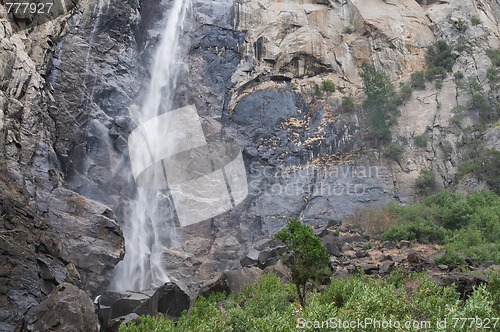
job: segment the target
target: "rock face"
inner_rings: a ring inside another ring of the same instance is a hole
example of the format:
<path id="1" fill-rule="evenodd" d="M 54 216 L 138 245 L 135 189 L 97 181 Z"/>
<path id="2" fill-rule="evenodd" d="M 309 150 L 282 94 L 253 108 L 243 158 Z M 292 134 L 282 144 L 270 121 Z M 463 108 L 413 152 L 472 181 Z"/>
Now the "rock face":
<path id="1" fill-rule="evenodd" d="M 131 291 L 122 293 L 112 292 L 107 292 L 102 295 L 96 300 L 98 307 L 98 315 L 104 331 L 117 331 L 120 324 L 126 321 L 136 320 L 138 315 L 147 315 L 154 316 L 161 314 L 171 319 L 176 320 L 180 317 L 183 311 L 188 311 L 193 301 L 191 294 L 187 291 L 187 286 L 180 282 L 169 282 L 154 290 Z"/>
<path id="2" fill-rule="evenodd" d="M 79 23 L 92 21 L 92 13 L 99 3 L 95 1 L 80 1 L 79 7 L 50 21 L 30 27 L 22 20 L 14 21 L 6 12 L 6 7 L 0 5 L 0 106 L 1 112 L 0 211 L 2 218 L 0 225 L 0 318 L 2 329 L 9 331 L 28 309 L 41 301 L 58 285 L 69 282 L 93 294 L 102 291 L 109 281 L 112 269 L 124 254 L 123 238 L 109 200 L 90 194 L 85 186 L 69 183 L 76 170 L 89 164 L 86 155 L 96 155 L 100 162 L 105 161 L 105 154 L 97 139 L 85 139 L 78 133 L 89 132 L 90 136 L 97 137 L 96 130 L 104 127 L 74 111 L 75 107 L 85 114 L 85 106 L 78 92 L 83 83 L 64 78 L 64 87 L 75 93 L 71 95 L 57 87 L 57 79 L 67 76 L 56 68 L 61 58 L 55 47 L 60 51 L 63 47 L 62 36 Z M 85 168 L 86 176 L 98 182 L 101 177 L 111 178 L 111 167 L 108 172 L 104 166 L 89 167 Z M 72 58 L 85 60 L 90 46 L 87 42 L 74 42 Z M 68 67 L 66 72 L 85 77 L 85 63 Z M 66 144 L 80 148 L 81 155 L 63 149 Z M 72 101 L 72 108 L 57 101 L 63 95 Z M 89 40 L 90 30 L 80 29 L 84 40 Z M 111 29 L 106 32 L 117 38 L 114 43 L 123 43 Z M 130 6 L 121 8 L 129 14 Z"/>
<path id="3" fill-rule="evenodd" d="M 54 289 L 48 297 L 44 301 L 30 309 L 19 324 L 16 327 L 15 332 L 22 332 L 49 331 L 67 332 L 71 331 L 78 332 L 100 332 L 100 327 L 97 317 L 94 311 L 94 305 L 92 301 L 85 292 L 70 284 L 66 283 L 62 283 Z"/>

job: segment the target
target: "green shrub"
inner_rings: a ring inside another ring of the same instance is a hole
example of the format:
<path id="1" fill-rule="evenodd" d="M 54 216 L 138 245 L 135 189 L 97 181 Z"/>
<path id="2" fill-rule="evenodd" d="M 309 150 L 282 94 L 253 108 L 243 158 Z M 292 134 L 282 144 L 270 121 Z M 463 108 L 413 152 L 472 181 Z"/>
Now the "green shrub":
<path id="1" fill-rule="evenodd" d="M 384 73 L 378 70 L 372 65 L 364 62 L 360 75 L 363 81 L 363 87 L 367 98 L 363 104 L 368 125 L 370 132 L 378 141 L 385 142 L 389 141 L 391 137 L 391 133 L 388 123 L 392 117 L 396 117 L 397 113 L 397 107 L 395 89 L 388 76 Z"/>
<path id="2" fill-rule="evenodd" d="M 456 80 L 460 80 L 464 78 L 464 73 L 462 71 L 458 71 L 454 73 L 454 77 Z"/>
<path id="3" fill-rule="evenodd" d="M 322 82 L 322 87 L 323 91 L 328 92 L 335 92 L 336 90 L 335 84 L 330 80 L 326 80 Z"/>
<path id="4" fill-rule="evenodd" d="M 381 236 L 381 241 L 386 241 L 390 240 L 395 241 L 408 240 L 410 241 L 415 240 L 421 243 L 444 243 L 446 235 L 445 229 L 439 226 L 431 220 L 419 219 L 409 223 L 405 223 L 399 226 L 390 229 Z"/>
<path id="5" fill-rule="evenodd" d="M 392 159 L 400 163 L 403 155 L 403 151 L 402 147 L 398 144 L 390 144 L 385 148 L 384 155 L 387 158 Z"/>
<path id="6" fill-rule="evenodd" d="M 443 79 L 441 78 L 439 78 L 435 80 L 435 85 L 436 89 L 440 90 L 442 88 L 443 84 Z"/>
<path id="7" fill-rule="evenodd" d="M 425 89 L 426 85 L 425 81 L 426 73 L 423 71 L 418 71 L 411 74 L 410 83 L 411 81 L 411 86 L 414 88 L 421 89 Z"/>
<path id="8" fill-rule="evenodd" d="M 424 133 L 415 137 L 415 144 L 419 147 L 426 147 L 428 143 L 429 139 L 430 138 L 428 133 L 426 132 L 424 132 Z"/>
<path id="9" fill-rule="evenodd" d="M 347 34 L 351 34 L 355 31 L 353 27 L 347 26 L 343 29 L 343 32 Z"/>
<path id="10" fill-rule="evenodd" d="M 342 99 L 342 109 L 347 112 L 352 112 L 355 110 L 355 106 L 354 99 L 350 96 L 344 96 Z"/>
<path id="11" fill-rule="evenodd" d="M 298 218 L 290 218 L 285 228 L 275 234 L 275 239 L 282 241 L 286 247 L 286 254 L 288 257 L 283 263 L 290 269 L 292 282 L 295 284 L 300 304 L 304 307 L 306 306 L 306 298 L 308 291 L 308 283 L 320 281 L 324 278 L 329 275 L 330 271 L 328 268 L 329 258 L 325 247 L 318 236 L 315 235 L 311 227 L 303 223 Z"/>
<path id="12" fill-rule="evenodd" d="M 443 40 L 439 40 L 432 45 L 428 47 L 427 52 L 427 61 L 430 67 L 427 73 L 427 78 L 430 79 L 439 77 L 440 78 L 444 78 L 447 72 L 451 72 L 455 61 L 456 56 L 453 53 L 453 49 L 447 42 Z"/>
<path id="13" fill-rule="evenodd" d="M 392 214 L 397 224 L 382 234 L 381 239 L 398 241 L 403 240 L 412 240 L 424 243 L 432 242 L 445 244 L 446 254 L 436 262 L 451 265 L 466 263 L 464 257 L 468 257 L 473 261 L 478 263 L 489 261 L 500 263 L 500 197 L 491 191 L 481 191 L 468 195 L 453 193 L 446 190 L 438 194 L 427 197 L 423 203 L 410 206 L 400 206 L 390 205 L 385 209 Z"/>
<path id="14" fill-rule="evenodd" d="M 494 49 L 491 48 L 486 51 L 492 62 L 493 66 L 500 67 L 500 48 Z"/>
<path id="15" fill-rule="evenodd" d="M 430 170 L 422 170 L 417 178 L 415 185 L 419 194 L 425 195 L 429 194 L 434 191 L 436 186 L 436 182 L 434 173 Z"/>
<path id="16" fill-rule="evenodd" d="M 323 95 L 323 91 L 319 85 L 315 84 L 314 87 L 314 95 L 321 98 Z"/>
<path id="17" fill-rule="evenodd" d="M 402 84 L 400 88 L 400 93 L 401 99 L 402 101 L 406 101 L 409 100 L 412 94 L 413 90 L 411 85 L 409 84 Z"/>
<path id="18" fill-rule="evenodd" d="M 468 22 L 463 19 L 460 18 L 454 21 L 453 22 L 453 26 L 454 24 L 455 28 L 461 32 L 462 32 L 466 31 L 468 27 Z"/>
<path id="19" fill-rule="evenodd" d="M 407 331 L 433 331 L 438 321 L 448 321 L 448 328 L 442 331 L 456 331 L 463 332 L 477 330 L 451 325 L 459 318 L 473 317 L 477 321 L 499 316 L 499 291 L 500 283 L 498 275 L 491 275 L 489 284 L 476 287 L 467 299 L 462 299 L 455 286 L 440 287 L 424 273 L 405 275 L 401 269 L 396 269 L 385 279 L 375 279 L 362 274 L 354 275 L 346 279 L 335 279 L 321 292 L 311 292 L 309 305 L 297 312 L 295 305 L 287 300 L 293 290 L 290 284 L 285 284 L 274 275 L 265 275 L 259 283 L 247 287 L 245 292 L 225 298 L 220 296 L 210 300 L 200 298 L 188 313 L 183 314 L 176 325 L 164 318 L 141 317 L 141 325 L 125 324 L 120 327 L 119 332 L 161 332 L 165 331 L 192 332 L 238 332 L 242 331 L 263 332 L 294 332 L 298 330 L 325 331 L 333 331 L 342 330 L 328 323 L 322 327 L 305 326 L 305 322 L 344 322 L 374 320 L 381 322 L 429 321 L 431 328 L 421 328 L 403 329 Z M 396 327 L 379 329 L 369 325 L 358 331 L 402 331 Z"/>
<path id="20" fill-rule="evenodd" d="M 457 114 L 453 116 L 450 119 L 450 123 L 454 124 L 458 126 L 460 126 L 461 122 L 463 119 L 463 117 L 461 115 Z"/>
<path id="21" fill-rule="evenodd" d="M 461 178 L 468 174 L 472 174 L 480 180 L 484 180 L 491 188 L 495 192 L 500 194 L 500 168 L 497 166 L 500 165 L 500 152 L 493 149 L 482 151 L 472 151 L 469 157 L 459 165 L 458 174 Z"/>
<path id="22" fill-rule="evenodd" d="M 481 20 L 477 17 L 472 17 L 470 20 L 472 25 L 475 26 L 479 25 L 481 24 Z"/>

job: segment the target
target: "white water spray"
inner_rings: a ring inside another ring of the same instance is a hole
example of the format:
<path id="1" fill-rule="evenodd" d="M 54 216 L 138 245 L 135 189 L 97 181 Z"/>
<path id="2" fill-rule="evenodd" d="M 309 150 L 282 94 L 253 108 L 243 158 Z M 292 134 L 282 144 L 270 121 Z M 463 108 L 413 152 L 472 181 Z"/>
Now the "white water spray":
<path id="1" fill-rule="evenodd" d="M 176 240 L 175 227 L 173 220 L 173 208 L 169 196 L 165 193 L 157 190 L 138 188 L 137 197 L 129 208 L 129 213 L 123 230 L 126 247 L 126 254 L 124 260 L 118 264 L 115 270 L 115 279 L 111 287 L 117 291 L 145 289 L 161 285 L 169 280 L 162 261 L 162 255 L 166 247 L 174 245 Z M 165 28 L 161 36 L 161 40 L 155 53 L 151 70 L 151 78 L 145 100 L 141 111 L 134 115 L 134 120 L 139 125 L 152 118 L 172 109 L 173 99 L 178 76 L 182 65 L 182 50 L 179 39 L 183 29 L 190 4 L 190 0 L 174 0 L 168 15 Z M 159 133 L 152 144 L 170 144 L 164 141 L 162 135 Z M 158 133 L 167 130 L 168 124 L 164 124 L 164 128 L 158 128 Z"/>

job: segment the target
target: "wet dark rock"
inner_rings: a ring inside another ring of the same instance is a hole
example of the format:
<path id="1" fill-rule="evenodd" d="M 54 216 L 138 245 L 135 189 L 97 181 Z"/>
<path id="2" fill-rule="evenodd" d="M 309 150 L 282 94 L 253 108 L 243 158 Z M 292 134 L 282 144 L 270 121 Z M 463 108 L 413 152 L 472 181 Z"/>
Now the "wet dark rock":
<path id="1" fill-rule="evenodd" d="M 135 313 L 130 313 L 125 316 L 121 316 L 117 318 L 112 319 L 107 328 L 107 331 L 112 332 L 118 332 L 120 325 L 127 323 L 133 323 L 137 325 L 141 323 L 141 319 L 140 316 Z"/>
<path id="2" fill-rule="evenodd" d="M 63 283 L 55 288 L 47 298 L 38 305 L 30 309 L 24 317 L 18 324 L 15 330 L 16 332 L 43 331 L 66 332 L 99 332 L 100 328 L 97 316 L 94 311 L 94 305 L 92 301 L 85 292 L 72 285 L 67 283 Z"/>
<path id="3" fill-rule="evenodd" d="M 262 270 L 256 267 L 251 267 L 247 268 L 244 268 L 240 270 L 220 272 L 215 278 L 203 283 L 197 295 L 207 298 L 214 293 L 223 293 L 227 294 L 231 293 L 238 294 L 243 289 L 244 285 L 252 284 L 259 280 L 263 274 Z"/>
<path id="4" fill-rule="evenodd" d="M 365 274 L 370 275 L 375 274 L 379 269 L 379 268 L 376 264 L 366 263 L 355 264 L 356 270 L 362 270 Z"/>
<path id="5" fill-rule="evenodd" d="M 169 318 L 176 320 L 180 317 L 183 311 L 188 311 L 192 303 L 192 298 L 188 290 L 186 285 L 178 281 L 174 283 L 172 281 L 165 284 L 156 290 L 154 297 L 157 297 L 157 304 L 158 312 L 163 314 Z"/>
<path id="6" fill-rule="evenodd" d="M 291 273 L 289 269 L 286 265 L 284 265 L 282 261 L 278 261 L 275 265 L 269 266 L 264 269 L 264 273 L 273 273 L 277 275 L 282 281 L 286 282 L 290 282 L 291 280 Z"/>
<path id="7" fill-rule="evenodd" d="M 387 249 L 388 250 L 396 248 L 397 244 L 393 241 L 387 241 L 383 243 L 382 246 L 383 249 Z"/>
<path id="8" fill-rule="evenodd" d="M 255 249 L 251 249 L 245 256 L 245 257 L 240 260 L 242 267 L 247 267 L 256 266 L 258 262 L 260 253 L 259 251 Z"/>
<path id="9" fill-rule="evenodd" d="M 326 248 L 328 253 L 333 256 L 340 257 L 342 254 L 342 247 L 344 243 L 344 241 L 340 239 L 336 236 L 332 234 L 328 234 L 322 238 L 322 241 Z"/>
<path id="10" fill-rule="evenodd" d="M 480 274 L 456 273 L 430 273 L 431 279 L 441 286 L 455 285 L 458 291 L 462 296 L 463 300 L 473 291 L 475 287 L 487 282 L 486 276 Z"/>
<path id="11" fill-rule="evenodd" d="M 370 236 L 368 235 L 355 235 L 351 236 L 341 237 L 344 242 L 352 244 L 353 243 L 364 243 L 370 241 Z"/>
<path id="12" fill-rule="evenodd" d="M 105 331 L 116 331 L 117 324 L 127 319 L 135 318 L 129 314 L 154 316 L 160 313 L 171 319 L 176 320 L 181 316 L 182 312 L 189 309 L 192 303 L 192 298 L 185 284 L 178 282 L 168 282 L 156 289 L 139 291 L 117 292 L 106 292 L 97 299 L 99 318 Z"/>

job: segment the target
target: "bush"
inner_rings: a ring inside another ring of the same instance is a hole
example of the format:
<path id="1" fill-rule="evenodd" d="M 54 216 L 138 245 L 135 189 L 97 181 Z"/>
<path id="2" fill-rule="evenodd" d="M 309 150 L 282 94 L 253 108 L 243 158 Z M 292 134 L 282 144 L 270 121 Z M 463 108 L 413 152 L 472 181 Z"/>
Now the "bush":
<path id="1" fill-rule="evenodd" d="M 316 84 L 314 86 L 314 95 L 321 98 L 323 96 L 323 92 L 320 86 Z"/>
<path id="2" fill-rule="evenodd" d="M 464 73 L 462 71 L 458 71 L 454 73 L 454 77 L 456 80 L 460 80 L 464 78 Z"/>
<path id="3" fill-rule="evenodd" d="M 328 92 L 335 92 L 336 90 L 335 84 L 330 80 L 326 80 L 322 82 L 322 87 L 323 91 Z"/>
<path id="4" fill-rule="evenodd" d="M 445 40 L 441 40 L 436 42 L 432 45 L 428 47 L 427 52 L 427 61 L 430 68 L 427 76 L 430 80 L 430 78 L 441 77 L 442 75 L 446 75 L 447 72 L 451 72 L 455 61 L 456 56 L 452 53 L 453 49 Z"/>
<path id="5" fill-rule="evenodd" d="M 396 144 L 389 144 L 391 145 L 387 146 L 384 152 L 384 156 L 387 158 L 392 159 L 400 163 L 403 155 L 403 150 L 400 145 Z"/>
<path id="6" fill-rule="evenodd" d="M 411 86 L 414 88 L 421 89 L 425 89 L 426 85 L 425 81 L 426 73 L 423 71 L 418 71 L 411 74 L 410 83 L 411 81 Z"/>
<path id="7" fill-rule="evenodd" d="M 459 165 L 458 174 L 461 178 L 468 174 L 472 174 L 477 178 L 486 182 L 494 192 L 500 194 L 500 168 L 497 166 L 500 165 L 500 152 L 493 149 L 482 151 L 471 151 L 471 155 L 466 156 L 466 160 Z"/>
<path id="8" fill-rule="evenodd" d="M 441 78 L 439 78 L 435 80 L 435 85 L 436 89 L 440 90 L 442 88 L 443 84 L 443 79 Z"/>
<path id="9" fill-rule="evenodd" d="M 344 33 L 348 34 L 352 34 L 354 32 L 354 28 L 349 26 L 346 26 L 343 30 Z"/>
<path id="10" fill-rule="evenodd" d="M 464 257 L 468 257 L 473 261 L 477 263 L 488 261 L 500 262 L 500 197 L 491 191 L 481 191 L 468 195 L 453 193 L 445 190 L 438 194 L 427 197 L 423 203 L 411 206 L 402 206 L 390 205 L 385 209 L 386 213 L 392 213 L 393 219 L 397 221 L 397 225 L 389 229 L 381 236 L 381 240 L 412 240 L 425 243 L 432 242 L 444 244 L 447 253 L 438 263 L 452 265 L 465 263 Z"/>
<path id="11" fill-rule="evenodd" d="M 288 257 L 284 263 L 290 268 L 292 282 L 295 284 L 300 303 L 304 308 L 306 304 L 307 286 L 308 283 L 322 280 L 330 272 L 328 267 L 329 259 L 326 249 L 319 237 L 315 235 L 311 227 L 302 223 L 298 218 L 291 218 L 284 229 L 275 234 L 275 238 L 281 241 L 285 244 Z"/>
<path id="12" fill-rule="evenodd" d="M 487 50 L 487 54 L 490 58 L 492 62 L 493 65 L 497 67 L 500 67 L 500 48 L 496 48 L 498 49 L 489 49 Z"/>
<path id="13" fill-rule="evenodd" d="M 426 132 L 424 132 L 424 133 L 415 137 L 415 143 L 418 147 L 422 147 L 423 148 L 427 146 L 429 139 L 430 138 L 428 133 Z"/>
<path id="14" fill-rule="evenodd" d="M 410 84 L 402 84 L 400 88 L 400 93 L 401 99 L 402 101 L 406 101 L 409 100 L 413 92 L 412 87 Z"/>
<path id="15" fill-rule="evenodd" d="M 250 285 L 238 295 L 220 296 L 207 300 L 203 298 L 198 299 L 193 308 L 182 316 L 176 326 L 170 321 L 164 318 L 141 317 L 142 323 L 137 327 L 131 323 L 120 326 L 119 332 L 145 332 L 166 331 L 191 332 L 195 331 L 206 332 L 246 331 L 259 332 L 294 332 L 298 330 L 325 331 L 338 331 L 334 323 L 357 321 L 364 322 L 366 318 L 380 322 L 414 322 L 429 321 L 433 327 L 440 321 L 454 322 L 462 317 L 473 317 L 477 322 L 499 316 L 499 291 L 500 283 L 498 274 L 491 275 L 489 284 L 476 287 L 467 298 L 462 299 L 455 286 L 440 287 L 424 273 L 416 273 L 406 276 L 400 269 L 396 269 L 385 279 L 376 279 L 360 274 L 344 279 L 335 279 L 321 292 L 311 293 L 309 306 L 297 312 L 297 307 L 286 299 L 293 294 L 293 289 L 274 275 L 264 275 L 260 282 L 254 285 Z M 393 328 L 375 329 L 371 327 L 358 331 L 385 331 L 394 332 L 402 330 L 393 326 Z M 473 331 L 467 327 L 461 328 L 460 324 L 445 331 Z M 327 322 L 323 327 L 306 326 L 306 322 Z M 418 327 L 407 331 L 434 330 Z"/>
<path id="16" fill-rule="evenodd" d="M 475 26 L 479 25 L 481 24 L 481 20 L 477 17 L 472 17 L 470 20 L 472 25 Z"/>
<path id="17" fill-rule="evenodd" d="M 363 104 L 365 111 L 369 129 L 376 139 L 383 142 L 389 141 L 391 136 L 388 121 L 397 114 L 396 99 L 395 89 L 388 76 L 382 72 L 378 71 L 372 64 L 363 63 L 360 75 L 363 81 L 363 87 L 367 98 Z"/>
<path id="18" fill-rule="evenodd" d="M 418 193 L 423 195 L 427 195 L 434 191 L 435 190 L 436 182 L 434 173 L 430 170 L 422 170 L 419 175 L 415 183 L 417 190 Z"/>
<path id="19" fill-rule="evenodd" d="M 344 96 L 342 99 L 342 109 L 347 112 L 352 112 L 355 110 L 355 106 L 354 99 L 350 96 Z"/>
<path id="20" fill-rule="evenodd" d="M 455 28 L 461 32 L 463 32 L 467 30 L 468 26 L 468 22 L 460 18 L 454 21 L 453 22 L 453 26 L 454 24 Z"/>

